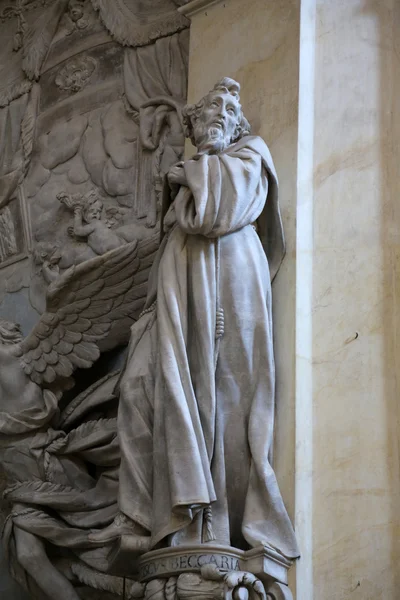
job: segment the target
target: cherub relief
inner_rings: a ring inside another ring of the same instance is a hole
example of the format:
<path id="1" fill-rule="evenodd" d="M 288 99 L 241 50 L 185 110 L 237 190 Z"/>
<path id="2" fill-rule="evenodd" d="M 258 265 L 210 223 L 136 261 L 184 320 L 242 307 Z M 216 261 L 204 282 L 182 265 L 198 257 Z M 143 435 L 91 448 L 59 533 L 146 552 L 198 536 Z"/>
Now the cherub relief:
<path id="1" fill-rule="evenodd" d="M 89 21 L 88 10 L 87 6 L 84 0 L 70 0 L 68 4 L 67 10 L 63 18 L 64 35 L 68 36 L 72 34 L 75 30 L 82 30 L 86 29 L 89 25 Z"/>
<path id="2" fill-rule="evenodd" d="M 61 251 L 57 244 L 46 242 L 38 242 L 34 249 L 33 256 L 33 269 L 30 282 L 29 291 L 29 297 L 32 306 L 41 314 L 45 311 L 46 305 L 46 291 L 48 286 L 60 276 L 60 269 L 59 264 L 62 257 Z"/>
<path id="3" fill-rule="evenodd" d="M 44 281 L 48 285 L 57 279 L 60 273 L 59 264 L 61 258 L 61 254 L 60 250 L 56 244 L 47 243 L 45 242 L 39 242 L 36 247 L 33 254 L 34 262 L 37 267 L 37 271 L 42 275 Z"/>
<path id="4" fill-rule="evenodd" d="M 110 229 L 110 224 L 106 221 L 102 220 L 103 204 L 97 191 L 93 190 L 84 195 L 80 194 L 70 195 L 63 191 L 57 195 L 57 199 L 70 211 L 74 213 L 74 221 L 73 226 L 68 229 L 69 234 L 78 239 L 84 239 L 88 245 L 97 255 L 101 255 L 126 243 L 126 240 Z"/>
<path id="5" fill-rule="evenodd" d="M 83 29 L 87 27 L 88 23 L 87 18 L 85 18 L 85 4 L 84 0 L 70 0 L 68 6 L 68 14 L 71 20 L 75 25 L 79 29 Z"/>

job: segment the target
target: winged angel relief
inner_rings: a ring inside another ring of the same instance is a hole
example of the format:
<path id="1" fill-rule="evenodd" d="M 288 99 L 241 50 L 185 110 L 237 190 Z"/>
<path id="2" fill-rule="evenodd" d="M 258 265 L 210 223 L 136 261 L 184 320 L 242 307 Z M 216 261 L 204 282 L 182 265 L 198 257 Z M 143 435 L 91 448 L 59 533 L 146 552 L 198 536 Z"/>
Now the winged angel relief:
<path id="1" fill-rule="evenodd" d="M 103 577 L 100 587 L 118 592 L 122 579 L 98 573 L 108 569 L 107 550 L 89 539 L 89 534 L 108 525 L 116 517 L 119 456 L 116 421 L 117 401 L 113 393 L 119 372 L 109 373 L 79 394 L 66 404 L 63 392 L 74 387 L 73 373 L 77 368 L 90 368 L 104 350 L 112 349 L 127 341 L 132 324 L 144 308 L 149 271 L 158 243 L 157 237 L 143 242 L 132 242 L 70 269 L 49 285 L 46 311 L 31 333 L 23 340 L 18 325 L 0 320 L 0 396 L 2 411 L 0 415 L 0 455 L 8 483 L 4 496 L 11 504 L 11 512 L 5 523 L 4 539 L 14 577 L 37 598 L 49 597 L 64 600 L 78 600 L 77 583 Z"/>

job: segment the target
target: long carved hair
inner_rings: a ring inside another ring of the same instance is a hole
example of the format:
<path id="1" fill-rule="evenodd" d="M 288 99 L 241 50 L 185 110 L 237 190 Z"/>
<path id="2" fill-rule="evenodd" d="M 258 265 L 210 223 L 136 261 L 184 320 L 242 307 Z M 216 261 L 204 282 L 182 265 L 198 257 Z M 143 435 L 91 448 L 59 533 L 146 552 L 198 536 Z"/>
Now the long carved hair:
<path id="1" fill-rule="evenodd" d="M 0 344 L 7 345 L 13 345 L 21 342 L 23 338 L 21 329 L 19 325 L 15 323 L 0 319 Z"/>
<path id="2" fill-rule="evenodd" d="M 211 93 L 218 92 L 228 93 L 236 98 L 239 103 L 240 101 L 240 84 L 231 78 L 226 77 L 217 82 L 212 90 L 207 94 L 196 104 L 189 104 L 184 107 L 182 111 L 184 133 L 191 141 L 194 146 L 196 146 L 194 135 L 194 124 L 199 117 L 203 108 L 205 101 Z M 240 113 L 238 123 L 230 143 L 234 143 L 246 135 L 250 135 L 251 129 L 250 124 L 244 116 L 240 105 Z"/>

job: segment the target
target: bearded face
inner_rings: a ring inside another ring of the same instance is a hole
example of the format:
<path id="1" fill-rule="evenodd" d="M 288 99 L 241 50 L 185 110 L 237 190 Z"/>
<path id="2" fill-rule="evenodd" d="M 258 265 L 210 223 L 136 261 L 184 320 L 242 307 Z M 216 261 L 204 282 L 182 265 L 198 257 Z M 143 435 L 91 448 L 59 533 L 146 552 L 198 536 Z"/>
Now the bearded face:
<path id="1" fill-rule="evenodd" d="M 193 129 L 196 145 L 199 151 L 206 151 L 212 153 L 219 153 L 232 143 L 236 129 L 241 118 L 241 107 L 236 97 L 229 93 L 220 92 L 216 91 L 209 94 L 205 97 L 203 106 L 193 125 Z"/>

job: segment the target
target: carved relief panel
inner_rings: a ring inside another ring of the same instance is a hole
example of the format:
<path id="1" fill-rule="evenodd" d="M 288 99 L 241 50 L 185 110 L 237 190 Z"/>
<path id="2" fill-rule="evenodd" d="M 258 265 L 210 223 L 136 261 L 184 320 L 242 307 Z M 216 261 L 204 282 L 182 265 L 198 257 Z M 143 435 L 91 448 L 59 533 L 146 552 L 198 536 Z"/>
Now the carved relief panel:
<path id="1" fill-rule="evenodd" d="M 31 214 L 34 246 L 46 244 L 58 245 L 60 257 L 57 265 L 61 272 L 72 265 L 94 257 L 98 252 L 89 237 L 73 234 L 73 213 L 56 196 L 62 192 L 83 197 L 96 194 L 102 207 L 98 227 L 103 223 L 107 239 L 114 236 L 122 243 L 158 235 L 158 217 L 161 206 L 161 190 L 163 178 L 169 166 L 182 157 L 184 139 L 178 112 L 185 100 L 188 38 L 188 31 L 183 31 L 144 47 L 123 49 L 104 28 L 89 2 L 73 3 L 74 18 L 84 19 L 85 27 L 65 27 L 72 14 L 66 13 L 54 38 L 41 74 L 41 88 L 32 158 L 25 182 Z M 43 311 L 46 282 L 37 260 L 32 270 L 31 303 L 39 312 Z"/>
<path id="2" fill-rule="evenodd" d="M 176 12 L 173 0 L 153 0 L 149 2 L 86 0 L 19 1 L 0 0 L 0 36 L 2 40 L 0 74 L 0 353 L 3 336 L 21 339 L 18 327 L 8 323 L 7 302 L 1 303 L 5 295 L 27 303 L 35 318 L 44 313 L 42 326 L 51 313 L 49 288 L 54 291 L 60 285 L 62 300 L 84 289 L 89 271 L 98 283 L 108 281 L 103 299 L 88 286 L 88 313 L 79 324 L 66 333 L 64 325 L 52 337 L 60 352 L 60 371 L 91 366 L 103 351 L 122 347 L 128 340 L 130 328 L 145 306 L 148 276 L 159 241 L 161 182 L 170 165 L 182 157 L 184 137 L 178 112 L 185 101 L 188 41 L 187 20 Z M 36 455 L 30 468 L 19 473 L 17 497 L 8 486 L 6 496 L 14 507 L 7 520 L 4 542 L 9 551 L 10 570 L 32 598 L 43 598 L 38 576 L 47 562 L 34 553 L 24 562 L 24 544 L 17 546 L 18 519 L 27 517 L 25 528 L 35 541 L 41 538 L 35 527 L 46 522 L 53 539 L 46 547 L 52 568 L 65 575 L 64 591 L 72 583 L 79 598 L 120 599 L 126 586 L 122 578 L 102 574 L 91 560 L 84 565 L 74 550 L 61 543 L 50 514 L 53 510 L 39 502 L 37 511 L 19 512 L 19 493 L 43 499 L 42 491 L 56 498 L 70 476 L 62 473 L 64 460 L 50 458 L 68 431 L 75 440 L 105 435 L 103 467 L 113 483 L 98 494 L 106 499 L 105 522 L 115 514 L 116 475 L 119 458 L 115 418 L 117 401 L 113 393 L 117 378 L 111 358 L 100 356 L 100 365 L 83 375 L 69 395 L 63 396 L 60 419 L 48 419 L 56 433 L 49 453 L 47 433 L 33 441 L 37 430 L 27 434 L 21 447 L 25 457 Z M 94 481 L 90 455 L 66 461 L 79 467 L 79 482 L 72 477 L 68 484 L 72 493 Z M 69 516 L 62 526 L 68 535 L 84 527 L 85 511 Z M 69 368 L 64 360 L 71 355 L 68 339 L 76 339 L 81 336 L 82 345 Z M 4 463 L 17 472 L 20 466 L 13 462 L 20 449 L 11 445 Z M 88 339 L 107 333 L 97 350 L 88 351 Z M 68 287 L 69 267 L 77 274 L 74 291 Z M 81 333 L 96 312 L 99 322 L 93 323 L 94 331 Z M 55 353 L 35 349 L 40 363 L 45 354 L 52 361 Z M 27 473 L 36 473 L 34 464 L 42 466 L 32 482 Z M 55 365 L 48 364 L 48 378 L 52 379 Z M 29 450 L 37 441 L 43 450 Z M 100 316 L 96 300 L 105 312 Z M 21 371 L 15 381 L 25 380 Z M 92 420 L 92 427 L 86 427 L 86 420 Z M 28 288 L 17 297 L 13 293 Z"/>

